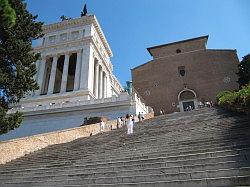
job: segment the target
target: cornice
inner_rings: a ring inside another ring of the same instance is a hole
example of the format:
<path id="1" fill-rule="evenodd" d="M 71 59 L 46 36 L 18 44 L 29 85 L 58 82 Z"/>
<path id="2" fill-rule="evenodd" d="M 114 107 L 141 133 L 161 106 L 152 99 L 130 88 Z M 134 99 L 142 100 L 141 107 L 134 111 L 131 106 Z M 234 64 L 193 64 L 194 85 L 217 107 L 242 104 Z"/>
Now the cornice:
<path id="1" fill-rule="evenodd" d="M 122 101 L 118 101 L 107 103 L 91 103 L 87 105 L 79 105 L 66 107 L 60 108 L 49 109 L 33 111 L 29 111 L 23 112 L 23 116 L 26 116 L 41 115 L 47 114 L 54 113 L 52 114 L 59 113 L 73 111 L 93 110 L 96 109 L 103 109 L 107 110 L 108 108 L 122 106 L 127 106 L 130 104 L 131 106 L 131 100 L 120 100 Z"/>
<path id="2" fill-rule="evenodd" d="M 104 45 L 104 46 L 108 53 L 109 57 L 112 57 L 113 55 L 110 47 L 107 41 L 103 32 L 97 19 L 94 15 L 90 15 L 88 16 L 84 16 L 79 18 L 68 20 L 63 21 L 56 23 L 50 24 L 43 26 L 43 33 L 45 34 L 61 30 L 68 28 L 70 28 L 74 26 L 78 26 L 87 25 L 93 24 L 98 33 L 100 38 Z"/>
<path id="3" fill-rule="evenodd" d="M 70 52 L 72 49 L 70 48 L 77 48 L 76 50 L 82 49 L 83 47 L 84 46 L 89 44 L 92 40 L 92 36 L 88 36 L 90 37 L 84 37 L 86 38 L 76 40 L 72 40 L 65 42 L 60 43 L 56 43 L 52 45 L 49 45 L 36 47 L 32 50 L 36 53 L 43 53 L 52 54 L 59 51 L 60 50 L 64 49 L 65 53 L 66 51 Z M 68 50 L 65 50 L 66 49 Z"/>
<path id="4" fill-rule="evenodd" d="M 113 77 L 119 85 L 122 90 L 123 88 L 123 87 L 116 76 L 113 74 Z"/>
<path id="5" fill-rule="evenodd" d="M 89 95 L 90 92 L 87 90 L 81 90 L 77 91 L 74 91 L 70 92 L 60 93 L 48 95 L 39 95 L 39 96 L 23 98 L 20 102 L 20 104 L 25 104 L 39 102 L 48 102 L 48 103 L 52 101 L 66 99 L 71 99 L 75 97 L 77 97 Z"/>
<path id="6" fill-rule="evenodd" d="M 109 66 L 109 62 L 107 62 L 105 58 L 103 56 L 98 48 L 98 47 L 95 41 L 93 40 L 92 39 L 91 43 L 93 47 L 94 47 L 96 52 L 96 56 L 99 57 L 97 59 L 102 61 L 104 65 L 108 72 L 112 74 L 112 66 Z"/>

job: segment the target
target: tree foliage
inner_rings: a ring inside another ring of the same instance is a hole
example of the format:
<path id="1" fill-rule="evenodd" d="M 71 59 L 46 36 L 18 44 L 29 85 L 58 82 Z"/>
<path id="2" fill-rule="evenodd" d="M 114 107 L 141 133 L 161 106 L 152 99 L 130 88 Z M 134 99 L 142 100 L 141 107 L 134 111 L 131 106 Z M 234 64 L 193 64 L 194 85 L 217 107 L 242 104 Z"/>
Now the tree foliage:
<path id="1" fill-rule="evenodd" d="M 14 10 L 10 5 L 8 0 L 0 0 L 0 25 L 1 29 L 3 27 L 10 27 L 14 26 L 16 19 L 16 15 Z"/>
<path id="2" fill-rule="evenodd" d="M 33 16 L 26 8 L 26 4 L 21 0 L 8 0 L 9 4 L 15 12 L 16 18 L 15 24 L 10 28 L 9 21 L 1 22 L 0 33 L 0 134 L 5 133 L 19 126 L 21 122 L 21 113 L 16 113 L 11 115 L 7 115 L 7 111 L 13 104 L 18 103 L 23 96 L 28 92 L 38 89 L 38 86 L 36 82 L 33 78 L 36 73 L 35 61 L 39 59 L 39 55 L 32 52 L 32 40 L 36 39 L 42 36 L 42 22 L 36 22 L 37 16 Z M 6 17 L 6 13 L 1 9 L 0 14 L 0 18 Z M 7 1 L 3 0 L 0 0 L 1 3 Z"/>
<path id="3" fill-rule="evenodd" d="M 243 86 L 245 86 L 249 84 L 250 80 L 250 54 L 249 54 L 245 56 L 244 56 L 242 60 L 239 65 L 239 72 L 237 73 L 239 77 L 238 82 L 240 86 L 240 88 Z"/>
<path id="4" fill-rule="evenodd" d="M 219 105 L 223 107 L 234 111 L 248 113 L 250 112 L 250 84 L 246 86 L 244 86 L 238 91 L 230 92 L 232 91 L 226 91 L 222 92 L 217 95 L 217 101 Z"/>

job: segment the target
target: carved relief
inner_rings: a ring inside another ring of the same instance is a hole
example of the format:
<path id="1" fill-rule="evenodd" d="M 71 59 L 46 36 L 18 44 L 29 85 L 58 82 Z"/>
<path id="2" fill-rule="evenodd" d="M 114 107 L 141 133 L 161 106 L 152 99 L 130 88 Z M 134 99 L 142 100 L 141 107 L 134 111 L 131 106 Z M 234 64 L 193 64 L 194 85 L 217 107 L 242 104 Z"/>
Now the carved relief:
<path id="1" fill-rule="evenodd" d="M 74 40 L 78 39 L 79 37 L 79 31 L 73 31 L 71 34 L 71 39 Z"/>
<path id="2" fill-rule="evenodd" d="M 60 41 L 66 41 L 67 39 L 67 33 L 64 33 L 60 35 Z"/>
<path id="3" fill-rule="evenodd" d="M 49 36 L 49 44 L 52 44 L 56 42 L 56 36 Z"/>

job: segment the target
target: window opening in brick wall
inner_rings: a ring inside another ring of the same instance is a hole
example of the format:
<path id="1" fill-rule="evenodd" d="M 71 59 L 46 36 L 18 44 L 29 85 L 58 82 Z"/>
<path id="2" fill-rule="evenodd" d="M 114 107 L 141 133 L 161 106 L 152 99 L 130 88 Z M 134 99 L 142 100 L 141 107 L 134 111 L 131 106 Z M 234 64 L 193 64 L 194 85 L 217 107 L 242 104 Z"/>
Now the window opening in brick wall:
<path id="1" fill-rule="evenodd" d="M 179 74 L 181 77 L 185 76 L 186 72 L 185 70 L 185 66 L 179 66 L 178 69 Z"/>

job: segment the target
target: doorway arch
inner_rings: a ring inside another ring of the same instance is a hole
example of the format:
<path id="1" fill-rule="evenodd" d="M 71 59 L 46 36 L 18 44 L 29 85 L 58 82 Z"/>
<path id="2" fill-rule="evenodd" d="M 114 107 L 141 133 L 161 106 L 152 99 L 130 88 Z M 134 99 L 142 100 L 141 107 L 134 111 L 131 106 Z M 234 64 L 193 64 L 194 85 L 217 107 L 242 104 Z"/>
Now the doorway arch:
<path id="1" fill-rule="evenodd" d="M 181 91 L 178 95 L 179 107 L 181 112 L 186 111 L 188 111 L 190 108 L 191 106 L 192 110 L 193 110 L 198 108 L 197 95 L 193 90 L 186 88 L 185 89 Z"/>

